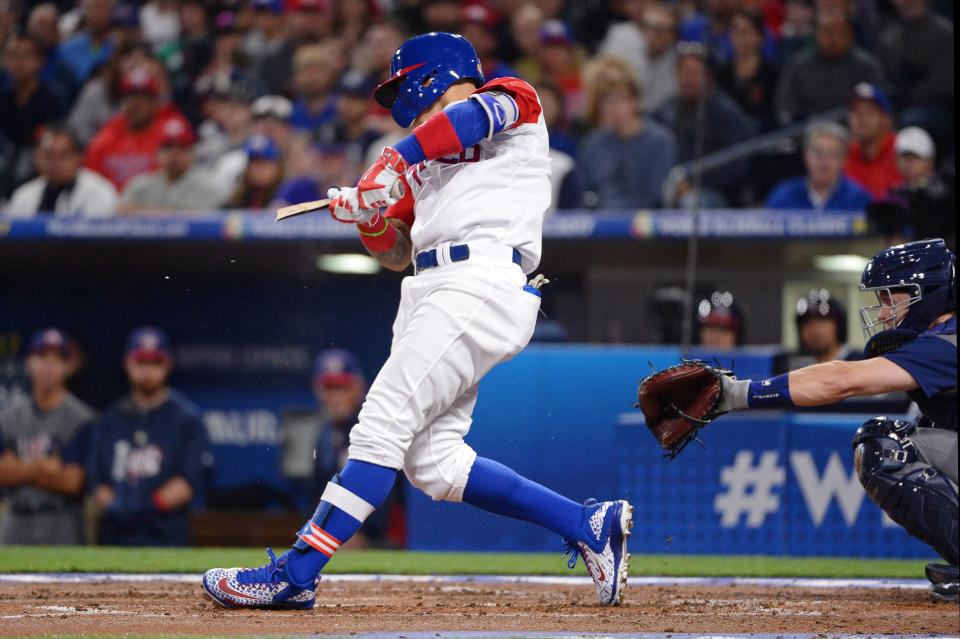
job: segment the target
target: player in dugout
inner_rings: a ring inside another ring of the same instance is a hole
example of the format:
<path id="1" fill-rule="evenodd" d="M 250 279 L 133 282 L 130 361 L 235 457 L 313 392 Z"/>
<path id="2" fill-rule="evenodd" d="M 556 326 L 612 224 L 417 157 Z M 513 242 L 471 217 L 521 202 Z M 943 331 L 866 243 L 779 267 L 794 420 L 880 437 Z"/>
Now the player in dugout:
<path id="1" fill-rule="evenodd" d="M 474 47 L 462 36 L 435 31 L 407 40 L 393 55 L 390 78 L 375 90 L 375 97 L 411 135 L 388 147 L 354 187 L 331 189 L 331 214 L 341 222 L 356 224 L 363 244 L 384 266 L 401 272 L 413 263 L 415 275 L 404 279 L 389 357 L 371 386 L 350 437 L 347 465 L 328 482 L 315 513 L 299 532 L 292 548 L 259 569 L 210 569 L 203 578 L 203 588 L 219 604 L 229 607 L 313 608 L 319 574 L 338 547 L 353 536 L 367 517 L 386 500 L 401 468 L 412 484 L 435 499 L 466 503 L 494 513 L 539 524 L 566 540 L 571 569 L 580 555 L 594 580 L 601 605 L 620 603 L 628 573 L 627 544 L 632 508 L 625 500 L 576 503 L 477 453 L 465 442 L 481 378 L 497 364 L 518 354 L 531 338 L 540 306 L 542 275 L 526 281 L 540 262 L 543 218 L 550 205 L 550 164 L 548 135 L 537 94 L 527 82 L 509 77 L 486 82 Z"/>
<path id="2" fill-rule="evenodd" d="M 921 410 L 917 421 L 878 417 L 863 423 L 853 439 L 855 470 L 869 497 L 895 521 L 942 556 L 948 564 L 927 564 L 926 572 L 934 598 L 958 602 L 958 541 L 958 432 L 956 315 L 957 299 L 955 257 L 942 239 L 927 239 L 885 248 L 870 260 L 862 274 L 860 289 L 877 295 L 878 304 L 861 309 L 862 326 L 869 339 L 864 350 L 867 360 L 818 363 L 761 381 L 735 379 L 732 373 L 689 361 L 646 378 L 638 391 L 646 422 L 670 454 L 677 454 L 699 429 L 718 415 L 737 410 L 821 406 L 855 397 L 905 391 Z"/>

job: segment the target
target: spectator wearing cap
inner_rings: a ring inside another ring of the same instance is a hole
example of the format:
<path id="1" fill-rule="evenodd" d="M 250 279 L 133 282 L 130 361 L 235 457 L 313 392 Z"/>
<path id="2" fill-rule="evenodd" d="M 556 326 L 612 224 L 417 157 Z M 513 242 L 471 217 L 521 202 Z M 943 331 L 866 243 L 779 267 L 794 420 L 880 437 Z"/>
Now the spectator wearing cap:
<path id="1" fill-rule="evenodd" d="M 697 306 L 698 334 L 699 343 L 704 349 L 719 350 L 730 350 L 743 344 L 744 330 L 744 317 L 739 305 L 732 294 L 728 291 L 714 291 L 709 297 L 701 300 Z"/>
<path id="2" fill-rule="evenodd" d="M 284 474 L 309 498 L 303 501 L 302 508 L 309 508 L 319 497 L 327 481 L 346 464 L 350 432 L 357 421 L 367 388 L 364 374 L 355 355 L 344 349 L 328 349 L 318 354 L 314 365 L 312 386 L 319 410 L 309 415 L 285 418 L 282 428 L 282 460 Z M 369 543 L 384 544 L 392 513 L 398 504 L 399 491 L 393 491 L 387 507 L 364 523 L 362 545 Z"/>
<path id="3" fill-rule="evenodd" d="M 88 484 L 100 513 L 99 540 L 101 544 L 123 546 L 187 546 L 191 540 L 188 516 L 191 503 L 203 488 L 205 470 L 210 461 L 206 434 L 196 408 L 179 393 L 167 385 L 174 361 L 169 340 L 162 331 L 151 326 L 134 330 L 128 341 L 123 362 L 131 391 L 107 410 L 95 427 L 90 459 Z"/>
<path id="4" fill-rule="evenodd" d="M 109 217 L 115 214 L 118 201 L 118 192 L 111 182 L 99 174 L 83 167 L 83 148 L 77 136 L 64 125 L 50 125 L 42 135 L 34 156 L 40 176 L 24 184 L 14 192 L 9 203 L 0 210 L 11 217 L 31 217 L 39 215 L 80 216 L 95 218 Z"/>
<path id="5" fill-rule="evenodd" d="M 105 63 L 113 51 L 114 43 L 111 36 L 112 16 L 115 6 L 115 0 L 82 0 L 83 29 L 75 35 L 61 44 L 58 51 L 57 57 L 68 71 L 73 84 L 73 88 L 77 89 L 84 84 L 97 67 Z"/>
<path id="6" fill-rule="evenodd" d="M 365 167 L 363 163 L 366 154 L 372 143 L 380 137 L 380 133 L 367 125 L 367 117 L 372 105 L 371 96 L 376 85 L 372 79 L 362 73 L 351 70 L 344 74 L 337 88 L 336 117 L 318 130 L 316 137 L 321 144 L 336 144 L 345 145 L 350 162 L 354 164 L 358 176 Z"/>
<path id="7" fill-rule="evenodd" d="M 180 31 L 176 43 L 168 46 L 165 60 L 170 72 L 171 78 L 173 100 L 189 121 L 198 125 L 202 120 L 199 97 L 194 90 L 194 83 L 207 67 L 213 55 L 214 39 L 211 28 L 210 9 L 206 3 L 200 0 L 185 0 L 180 3 L 179 10 Z"/>
<path id="8" fill-rule="evenodd" d="M 733 47 L 731 34 L 732 22 L 735 11 L 745 3 L 734 0 L 711 0 L 708 4 L 708 11 L 692 13 L 683 19 L 679 28 L 680 41 L 701 43 L 710 51 L 711 60 L 721 65 L 727 64 L 733 56 Z M 762 51 L 765 58 L 772 60 L 776 57 L 776 43 L 772 34 L 764 31 Z"/>
<path id="9" fill-rule="evenodd" d="M 893 3 L 900 17 L 881 32 L 878 42 L 879 54 L 897 96 L 901 122 L 905 125 L 914 125 L 924 127 L 941 145 L 952 144 L 954 88 L 954 29 L 950 20 L 929 9 L 927 0 L 900 0 Z"/>
<path id="10" fill-rule="evenodd" d="M 664 126 L 641 115 L 641 95 L 631 77 L 621 82 L 602 85 L 599 94 L 599 129 L 593 131 L 583 140 L 578 157 L 586 205 L 606 209 L 631 209 L 656 207 L 660 205 L 663 184 L 677 157 L 676 143 L 672 132 Z"/>
<path id="11" fill-rule="evenodd" d="M 843 170 L 850 142 L 849 132 L 842 125 L 828 121 L 819 121 L 809 124 L 804 135 L 804 159 L 807 175 L 786 180 L 777 185 L 768 196 L 766 206 L 772 209 L 815 210 L 842 210 L 863 211 L 870 201 L 870 194 L 858 184 L 844 175 Z"/>
<path id="12" fill-rule="evenodd" d="M 166 122 L 173 121 L 187 122 L 172 103 L 162 102 L 160 81 L 148 66 L 132 68 L 125 75 L 120 86 L 123 97 L 121 112 L 109 120 L 91 141 L 86 153 L 86 166 L 111 180 L 120 191 L 135 176 L 153 170 L 156 166 L 156 155 Z"/>
<path id="13" fill-rule="evenodd" d="M 194 133 L 189 125 L 179 120 L 169 120 L 164 126 L 156 158 L 158 170 L 136 176 L 126 186 L 122 194 L 120 208 L 123 213 L 168 213 L 200 211 L 210 211 L 222 204 L 222 189 L 217 187 L 208 172 L 195 166 L 193 160 Z"/>
<path id="14" fill-rule="evenodd" d="M 194 150 L 196 162 L 211 172 L 216 183 L 223 186 L 225 197 L 231 193 L 246 165 L 245 142 L 252 132 L 253 121 L 251 103 L 254 99 L 254 89 L 252 84 L 243 78 L 233 78 L 219 73 L 206 78 L 197 88 L 201 96 L 201 109 L 206 117 L 198 128 L 199 141 Z"/>
<path id="15" fill-rule="evenodd" d="M 45 55 L 43 45 L 33 37 L 26 34 L 17 34 L 7 40 L 3 49 L 3 68 L 10 82 L 0 83 L 0 140 L 12 145 L 12 165 L 17 162 L 16 156 L 28 150 L 35 142 L 42 127 L 46 124 L 62 118 L 65 114 L 65 100 L 55 89 L 41 78 Z M 29 166 L 25 156 L 20 162 Z"/>
<path id="16" fill-rule="evenodd" d="M 704 47 L 695 43 L 680 43 L 678 61 L 678 96 L 667 101 L 652 117 L 672 130 L 676 140 L 678 162 L 685 163 L 693 160 L 698 152 L 699 102 L 704 101 L 704 122 L 702 152 L 708 154 L 752 138 L 756 131 L 755 123 L 725 92 L 715 87 Z M 704 172 L 702 182 L 705 196 L 718 205 L 727 202 L 738 202 L 741 192 L 749 178 L 749 162 L 744 158 Z"/>
<path id="17" fill-rule="evenodd" d="M 276 141 L 283 151 L 288 149 L 293 131 L 290 125 L 293 109 L 292 103 L 286 97 L 278 95 L 264 95 L 257 98 L 251 105 L 252 127 L 252 134 L 263 134 Z"/>
<path id="18" fill-rule="evenodd" d="M 83 143 L 88 144 L 107 121 L 119 112 L 123 100 L 122 89 L 123 79 L 129 70 L 144 65 L 150 60 L 150 52 L 141 44 L 124 44 L 115 48 L 104 67 L 86 82 L 71 109 L 67 121 Z"/>
<path id="19" fill-rule="evenodd" d="M 765 58 L 762 53 L 762 47 L 764 40 L 764 22 L 762 14 L 757 9 L 744 7 L 735 11 L 730 22 L 730 39 L 732 47 L 732 54 L 727 62 L 721 65 L 717 72 L 717 84 L 733 98 L 748 115 L 752 117 L 762 131 L 770 130 L 777 125 L 773 104 L 778 76 L 778 71 L 772 62 Z"/>
<path id="20" fill-rule="evenodd" d="M 469 4 L 461 8 L 461 25 L 459 33 L 473 44 L 480 58 L 484 77 L 488 81 L 498 78 L 507 77 L 518 77 L 518 72 L 497 57 L 498 44 L 497 33 L 498 18 L 490 8 L 481 4 Z"/>
<path id="21" fill-rule="evenodd" d="M 228 203 L 231 208 L 246 209 L 264 209 L 273 201 L 284 175 L 282 151 L 275 141 L 265 135 L 257 134 L 250 137 L 245 144 L 246 166 L 240 181 Z"/>
<path id="22" fill-rule="evenodd" d="M 255 76 L 259 84 L 263 86 L 265 93 L 290 95 L 295 89 L 293 81 L 296 54 L 300 49 L 324 41 L 331 33 L 334 17 L 334 8 L 332 0 L 285 0 L 285 22 L 284 26 L 285 40 L 277 49 L 260 57 L 255 68 Z"/>
<path id="23" fill-rule="evenodd" d="M 31 385 L 30 394 L 17 396 L 0 411 L 0 488 L 4 489 L 7 511 L 0 525 L 0 545 L 22 544 L 73 545 L 83 544 L 82 497 L 85 477 L 84 463 L 88 452 L 93 411 L 68 391 L 66 383 L 78 364 L 76 348 L 71 338 L 55 327 L 36 332 L 30 340 L 25 366 Z"/>
<path id="24" fill-rule="evenodd" d="M 251 27 L 244 36 L 243 51 L 254 61 L 254 65 L 258 66 L 261 60 L 268 56 L 275 55 L 283 46 L 285 42 L 285 28 L 284 5 L 283 0 L 252 0 L 249 5 L 253 15 Z"/>
<path id="25" fill-rule="evenodd" d="M 888 97 L 878 86 L 858 82 L 852 93 L 847 116 L 853 139 L 849 151 L 845 169 L 848 176 L 866 188 L 874 198 L 880 198 L 901 181 L 894 148 L 896 139 L 892 105 Z"/>
<path id="26" fill-rule="evenodd" d="M 293 63 L 294 67 L 293 83 L 294 89 L 294 104 L 291 125 L 296 129 L 312 132 L 336 118 L 336 96 L 334 91 L 341 69 L 340 57 L 337 48 L 329 45 L 310 45 L 301 48 L 295 54 Z"/>
<path id="27" fill-rule="evenodd" d="M 867 82 L 877 86 L 884 81 L 883 69 L 875 56 L 854 44 L 854 31 L 845 14 L 834 12 L 824 12 L 817 16 L 815 35 L 816 46 L 810 50 L 799 53 L 781 75 L 774 102 L 779 119 L 783 122 L 791 122 L 814 116 L 845 104 L 853 87 L 860 82 Z"/>
<path id="28" fill-rule="evenodd" d="M 581 75 L 581 54 L 574 40 L 569 25 L 559 20 L 546 20 L 541 27 L 540 36 L 540 46 L 537 58 L 539 66 L 539 77 L 532 80 L 539 82 L 547 81 L 558 87 L 564 96 L 564 106 L 568 113 L 580 114 L 583 107 L 583 85 Z"/>
<path id="29" fill-rule="evenodd" d="M 888 245 L 930 237 L 942 237 L 953 248 L 956 241 L 955 192 L 953 186 L 938 174 L 935 167 L 936 151 L 934 141 L 926 131 L 918 127 L 906 127 L 897 134 L 895 149 L 899 172 L 902 178 L 902 184 L 892 189 L 887 197 L 870 206 L 868 210 L 873 226 L 886 237 Z"/>

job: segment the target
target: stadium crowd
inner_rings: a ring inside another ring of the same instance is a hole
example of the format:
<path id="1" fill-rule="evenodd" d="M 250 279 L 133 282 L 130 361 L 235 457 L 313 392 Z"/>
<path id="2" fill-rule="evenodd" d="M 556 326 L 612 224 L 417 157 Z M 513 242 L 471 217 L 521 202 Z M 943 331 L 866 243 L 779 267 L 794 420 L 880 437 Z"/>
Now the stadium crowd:
<path id="1" fill-rule="evenodd" d="M 486 0 L 148 0 L 93 0 L 44 2 L 0 1 L 0 202 L 8 216 L 72 213 L 94 216 L 263 208 L 320 197 L 329 186 L 353 183 L 381 147 L 401 135 L 386 111 L 371 99 L 372 88 L 388 76 L 391 54 L 409 34 L 435 29 L 461 33 L 477 46 L 486 77 L 519 76 L 538 88 L 551 136 L 555 206 L 609 210 L 688 205 L 697 198 L 706 206 L 874 210 L 873 219 L 890 236 L 920 225 L 920 235 L 952 236 L 952 216 L 939 215 L 953 204 L 953 3 L 922 0 Z M 793 123 L 783 137 L 802 138 L 802 154 L 773 143 L 709 168 L 700 181 L 690 178 L 693 158 L 733 147 Z"/>

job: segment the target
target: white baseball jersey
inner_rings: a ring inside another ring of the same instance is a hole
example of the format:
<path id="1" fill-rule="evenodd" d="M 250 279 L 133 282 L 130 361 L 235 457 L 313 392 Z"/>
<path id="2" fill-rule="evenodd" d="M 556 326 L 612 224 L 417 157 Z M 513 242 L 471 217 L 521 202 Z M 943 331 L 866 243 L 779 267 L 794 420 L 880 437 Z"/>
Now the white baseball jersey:
<path id="1" fill-rule="evenodd" d="M 413 201 L 413 219 L 411 237 L 415 253 L 432 248 L 442 243 L 492 243 L 516 248 L 521 252 L 523 269 L 527 274 L 536 268 L 541 258 L 543 219 L 550 206 L 551 190 L 548 134 L 536 92 L 526 82 L 513 78 L 501 78 L 486 84 L 476 92 L 495 92 L 509 95 L 515 109 L 505 117 L 515 120 L 508 128 L 453 156 L 422 162 L 409 168 L 405 176 Z M 388 215 L 409 219 L 409 212 L 388 211 Z"/>

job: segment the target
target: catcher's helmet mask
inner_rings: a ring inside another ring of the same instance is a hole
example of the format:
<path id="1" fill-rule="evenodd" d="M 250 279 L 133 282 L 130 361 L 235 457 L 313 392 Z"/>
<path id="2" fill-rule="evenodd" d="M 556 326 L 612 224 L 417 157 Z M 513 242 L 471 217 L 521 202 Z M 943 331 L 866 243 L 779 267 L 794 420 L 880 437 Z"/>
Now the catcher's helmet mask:
<path id="1" fill-rule="evenodd" d="M 908 329 L 919 332 L 926 330 L 938 317 L 956 308 L 955 254 L 947 248 L 943 239 L 936 238 L 916 241 L 894 246 L 880 251 L 865 267 L 859 287 L 861 291 L 875 293 L 879 304 L 860 308 L 861 322 L 866 340 L 887 329 Z M 893 304 L 894 293 L 908 293 L 908 297 Z"/>

